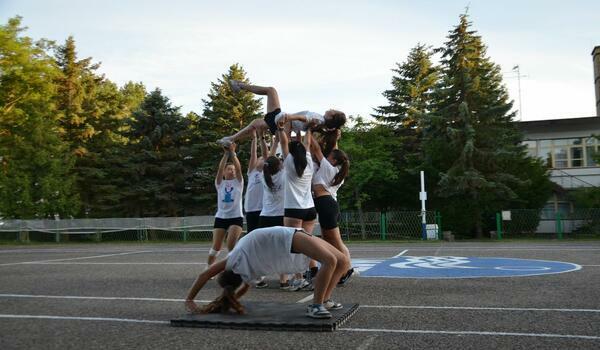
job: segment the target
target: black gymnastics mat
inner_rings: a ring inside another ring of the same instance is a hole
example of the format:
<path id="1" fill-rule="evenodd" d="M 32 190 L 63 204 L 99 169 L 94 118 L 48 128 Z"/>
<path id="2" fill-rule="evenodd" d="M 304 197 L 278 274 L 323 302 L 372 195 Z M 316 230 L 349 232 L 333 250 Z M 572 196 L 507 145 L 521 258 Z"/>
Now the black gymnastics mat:
<path id="1" fill-rule="evenodd" d="M 358 309 L 359 304 L 348 304 L 339 310 L 330 310 L 333 318 L 327 319 L 314 319 L 306 316 L 307 304 L 289 304 L 265 302 L 247 302 L 243 304 L 246 310 L 246 315 L 238 315 L 234 313 L 224 314 L 188 314 L 170 321 L 171 326 L 182 327 L 212 328 L 235 329 L 297 331 L 332 332 L 345 323 Z"/>

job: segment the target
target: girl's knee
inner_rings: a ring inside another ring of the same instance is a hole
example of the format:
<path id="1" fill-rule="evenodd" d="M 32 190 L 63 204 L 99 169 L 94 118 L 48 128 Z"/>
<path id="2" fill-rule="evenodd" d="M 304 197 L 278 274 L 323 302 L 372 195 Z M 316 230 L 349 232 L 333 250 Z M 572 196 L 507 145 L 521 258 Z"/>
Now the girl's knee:
<path id="1" fill-rule="evenodd" d="M 321 262 L 322 265 L 330 266 L 333 268 L 335 268 L 337 266 L 338 260 L 335 254 L 331 253 L 327 253 L 329 254 L 324 255 L 320 262 Z"/>

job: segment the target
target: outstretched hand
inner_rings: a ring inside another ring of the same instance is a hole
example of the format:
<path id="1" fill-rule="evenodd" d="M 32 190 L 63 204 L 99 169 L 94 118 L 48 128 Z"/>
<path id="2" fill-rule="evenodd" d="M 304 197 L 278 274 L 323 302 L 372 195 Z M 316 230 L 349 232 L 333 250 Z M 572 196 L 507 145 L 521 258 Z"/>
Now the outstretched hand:
<path id="1" fill-rule="evenodd" d="M 192 300 L 186 300 L 184 305 L 187 312 L 191 314 L 197 314 L 201 313 L 201 308 Z"/>

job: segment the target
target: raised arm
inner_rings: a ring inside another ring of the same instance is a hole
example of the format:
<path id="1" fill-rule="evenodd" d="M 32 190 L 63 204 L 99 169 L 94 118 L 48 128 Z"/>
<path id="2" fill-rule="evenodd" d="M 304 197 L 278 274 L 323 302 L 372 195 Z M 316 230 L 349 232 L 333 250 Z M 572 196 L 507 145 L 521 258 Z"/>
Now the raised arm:
<path id="1" fill-rule="evenodd" d="M 269 149 L 266 142 L 264 135 L 265 134 L 261 132 L 259 139 L 260 141 L 260 145 L 261 153 L 263 160 L 267 160 L 266 159 L 269 155 Z"/>
<path id="2" fill-rule="evenodd" d="M 310 149 L 313 140 L 312 131 L 309 129 L 305 131 L 303 142 L 304 145 L 307 150 L 311 150 L 311 147 Z"/>
<path id="3" fill-rule="evenodd" d="M 229 148 L 229 157 L 230 161 L 234 164 L 236 174 L 236 178 L 240 183 L 243 182 L 243 176 L 240 162 L 235 151 L 236 149 L 236 144 L 234 143 L 233 142 Z"/>
<path id="4" fill-rule="evenodd" d="M 269 156 L 275 156 L 279 142 L 279 136 L 277 132 L 276 134 L 273 138 L 271 143 L 271 147 L 269 151 Z"/>
<path id="5" fill-rule="evenodd" d="M 257 158 L 257 135 L 256 130 L 253 130 L 252 137 L 250 153 L 250 157 L 248 165 L 248 169 L 247 172 L 248 174 L 256 168 Z"/>
<path id="6" fill-rule="evenodd" d="M 282 151 L 283 155 L 284 160 L 285 159 L 289 153 L 289 149 L 287 133 L 282 128 L 278 128 L 277 132 L 278 138 L 279 136 Z"/>
<path id="7" fill-rule="evenodd" d="M 219 164 L 217 174 L 215 178 L 215 185 L 218 186 L 222 182 L 224 170 L 227 162 L 229 151 L 227 148 L 224 148 L 224 153 L 222 158 Z"/>
<path id="8" fill-rule="evenodd" d="M 311 131 L 310 136 L 310 152 L 319 162 L 319 164 L 324 157 L 321 148 L 319 144 L 315 139 Z"/>

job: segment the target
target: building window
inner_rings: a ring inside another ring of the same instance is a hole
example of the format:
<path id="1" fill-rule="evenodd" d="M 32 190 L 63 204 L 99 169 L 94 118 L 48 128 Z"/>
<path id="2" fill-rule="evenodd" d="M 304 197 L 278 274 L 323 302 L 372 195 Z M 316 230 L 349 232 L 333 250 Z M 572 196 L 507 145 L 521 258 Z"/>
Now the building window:
<path id="1" fill-rule="evenodd" d="M 593 158 L 598 150 L 598 140 L 594 137 L 588 138 L 580 138 L 558 139 L 531 141 L 524 141 L 529 155 L 538 157 L 545 161 L 548 166 L 554 168 L 572 168 L 598 166 Z"/>

